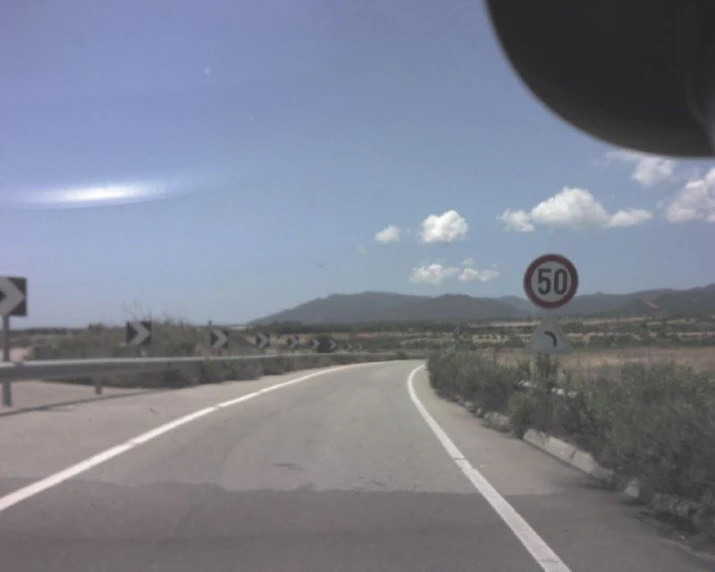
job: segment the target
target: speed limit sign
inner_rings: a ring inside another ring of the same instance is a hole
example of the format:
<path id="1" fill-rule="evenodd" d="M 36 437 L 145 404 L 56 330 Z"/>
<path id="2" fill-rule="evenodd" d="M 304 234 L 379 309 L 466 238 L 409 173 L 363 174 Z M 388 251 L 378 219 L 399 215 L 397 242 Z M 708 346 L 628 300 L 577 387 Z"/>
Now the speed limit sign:
<path id="1" fill-rule="evenodd" d="M 578 288 L 578 274 L 574 265 L 566 257 L 556 254 L 548 254 L 539 257 L 530 264 L 524 275 L 523 284 L 525 293 L 531 302 L 544 309 L 555 309 L 567 304 L 575 295 Z"/>

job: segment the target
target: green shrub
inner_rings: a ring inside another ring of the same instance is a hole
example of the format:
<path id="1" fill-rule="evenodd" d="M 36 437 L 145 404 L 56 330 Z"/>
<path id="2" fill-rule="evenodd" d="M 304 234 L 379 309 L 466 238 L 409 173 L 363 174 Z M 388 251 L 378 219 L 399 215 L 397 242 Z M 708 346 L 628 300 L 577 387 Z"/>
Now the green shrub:
<path id="1" fill-rule="evenodd" d="M 599 455 L 605 463 L 629 475 L 638 477 L 656 489 L 693 498 L 700 498 L 715 491 L 715 422 L 713 415 L 715 404 L 715 387 L 708 374 L 695 373 L 692 369 L 672 364 L 646 366 L 633 364 L 622 367 L 620 378 L 598 396 L 591 393 L 592 402 L 598 400 L 595 409 L 600 417 L 600 425 L 603 431 L 603 448 Z"/>
<path id="2" fill-rule="evenodd" d="M 536 356 L 532 374 L 528 362 L 523 361 L 515 366 L 504 365 L 481 354 L 448 350 L 430 354 L 428 364 L 430 383 L 440 395 L 453 399 L 466 399 L 486 411 L 508 412 L 514 433 L 522 437 L 528 427 L 534 427 L 567 439 L 593 454 L 596 460 L 624 475 L 638 478 L 644 486 L 662 492 L 705 502 L 715 509 L 715 383 L 712 373 L 699 373 L 690 368 L 674 364 L 630 364 L 602 369 L 596 379 L 589 379 L 575 371 L 559 372 L 559 362 L 547 356 Z M 535 384 L 530 390 L 519 390 L 516 381 L 530 379 Z"/>
<path id="3" fill-rule="evenodd" d="M 569 384 L 574 393 L 558 401 L 559 424 L 572 440 L 593 454 L 599 462 L 629 477 L 637 477 L 647 488 L 696 500 L 712 499 L 715 492 L 715 420 L 712 413 L 715 409 L 715 388 L 711 374 L 694 372 L 692 368 L 671 364 L 626 364 L 607 377 L 603 376 L 591 381 L 577 380 Z"/>
<path id="4" fill-rule="evenodd" d="M 453 350 L 431 352 L 428 356 L 427 368 L 430 384 L 438 394 L 444 397 L 453 398 L 455 391 L 455 381 L 458 369 L 456 354 Z"/>
<path id="5" fill-rule="evenodd" d="M 430 383 L 439 395 L 451 399 L 461 398 L 473 402 L 476 407 L 489 411 L 506 412 L 510 395 L 515 391 L 517 382 L 524 378 L 523 363 L 516 366 L 503 365 L 479 353 L 465 352 L 457 352 L 453 350 L 430 353 L 427 366 Z"/>
<path id="6" fill-rule="evenodd" d="M 566 377 L 564 387 L 567 395 L 554 400 L 554 415 L 548 428 L 553 433 L 561 434 L 593 454 L 598 461 L 622 474 L 639 479 L 647 488 L 695 499 L 711 498 L 715 490 L 715 421 L 712 414 L 715 406 L 715 386 L 710 374 L 698 373 L 689 368 L 671 364 L 627 364 L 593 380 Z"/>
<path id="7" fill-rule="evenodd" d="M 532 398 L 526 393 L 513 393 L 509 399 L 508 408 L 508 413 L 512 430 L 517 437 L 522 438 L 526 432 L 532 425 L 532 418 L 534 410 L 534 403 Z"/>

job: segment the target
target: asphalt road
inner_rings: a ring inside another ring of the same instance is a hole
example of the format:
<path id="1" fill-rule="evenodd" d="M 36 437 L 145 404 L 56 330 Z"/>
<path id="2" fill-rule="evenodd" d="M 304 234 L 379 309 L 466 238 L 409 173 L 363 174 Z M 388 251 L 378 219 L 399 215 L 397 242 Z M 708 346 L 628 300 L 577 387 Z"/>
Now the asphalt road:
<path id="1" fill-rule="evenodd" d="M 414 395 L 409 394 L 407 378 L 420 362 L 393 362 L 349 367 L 316 375 L 299 372 L 252 382 L 230 383 L 170 392 L 117 393 L 92 402 L 59 398 L 65 405 L 39 408 L 0 417 L 0 568 L 3 572 L 230 571 L 502 571 L 681 572 L 714 570 L 714 561 L 657 535 L 655 528 L 619 497 L 596 488 L 584 477 L 519 441 L 484 428 L 463 409 L 433 396 L 423 370 L 414 375 Z M 26 404 L 43 385 L 24 385 Z"/>

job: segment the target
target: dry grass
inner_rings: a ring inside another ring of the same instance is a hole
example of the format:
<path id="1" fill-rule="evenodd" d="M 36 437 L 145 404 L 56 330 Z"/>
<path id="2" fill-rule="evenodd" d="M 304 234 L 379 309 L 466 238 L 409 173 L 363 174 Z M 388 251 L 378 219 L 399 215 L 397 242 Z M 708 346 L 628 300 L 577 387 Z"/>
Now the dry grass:
<path id="1" fill-rule="evenodd" d="M 583 323 L 585 326 L 592 325 L 617 324 L 628 323 L 638 323 L 643 321 L 646 317 L 640 316 L 635 317 L 595 318 L 584 318 L 564 317 L 559 320 L 563 324 L 577 322 Z M 511 328 L 528 326 L 532 326 L 538 324 L 539 318 L 535 318 L 531 320 L 503 320 L 487 321 L 486 324 L 493 327 L 502 327 Z M 685 322 L 688 320 L 682 319 L 670 319 L 670 323 Z M 474 324 L 478 326 L 483 324 Z"/>
<path id="2" fill-rule="evenodd" d="M 610 367 L 618 367 L 627 363 L 638 363 L 646 365 L 668 362 L 674 362 L 678 364 L 690 367 L 697 371 L 715 371 L 715 347 L 687 348 L 665 348 L 637 347 L 635 348 L 591 350 L 577 350 L 572 353 L 559 358 L 565 369 L 578 369 L 588 371 L 597 371 Z M 531 355 L 523 351 L 509 350 L 502 350 L 495 353 L 499 361 L 505 364 L 515 364 Z"/>

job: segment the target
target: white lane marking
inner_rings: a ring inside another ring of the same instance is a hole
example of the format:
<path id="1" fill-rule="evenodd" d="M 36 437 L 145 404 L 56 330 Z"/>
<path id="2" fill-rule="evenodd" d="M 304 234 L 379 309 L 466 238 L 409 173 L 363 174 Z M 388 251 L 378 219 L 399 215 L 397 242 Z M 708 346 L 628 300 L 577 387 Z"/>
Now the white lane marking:
<path id="1" fill-rule="evenodd" d="M 231 399 L 186 415 L 137 436 L 125 442 L 90 457 L 78 463 L 0 498 L 0 512 L 93 468 L 134 448 L 181 426 L 219 410 L 248 400 L 265 393 L 289 386 L 312 378 L 339 371 L 364 365 L 374 364 L 375 362 L 352 364 L 315 372 L 253 392 L 237 398 Z"/>
<path id="2" fill-rule="evenodd" d="M 212 406 L 182 417 L 140 435 L 128 441 L 128 444 L 135 446 L 145 443 L 159 436 L 183 425 L 218 410 L 217 406 Z"/>
<path id="3" fill-rule="evenodd" d="M 455 463 L 474 486 L 511 530 L 535 560 L 545 572 L 572 572 L 566 565 L 526 521 L 497 491 L 478 470 L 471 465 L 464 455 L 428 411 L 419 398 L 414 388 L 414 375 L 425 366 L 421 365 L 411 372 L 407 381 L 408 392 L 417 409 Z"/>

